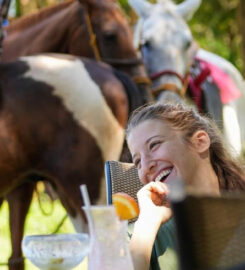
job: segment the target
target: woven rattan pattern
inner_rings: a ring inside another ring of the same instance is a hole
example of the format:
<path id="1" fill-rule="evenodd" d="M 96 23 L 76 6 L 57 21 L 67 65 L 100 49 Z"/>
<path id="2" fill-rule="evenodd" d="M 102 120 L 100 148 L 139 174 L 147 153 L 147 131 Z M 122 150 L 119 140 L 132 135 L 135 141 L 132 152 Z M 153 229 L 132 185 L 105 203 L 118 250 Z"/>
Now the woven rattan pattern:
<path id="1" fill-rule="evenodd" d="M 136 195 L 139 189 L 143 186 L 139 179 L 137 171 L 133 163 L 124 163 L 116 161 L 109 161 L 109 165 L 112 182 L 111 184 L 112 190 L 112 194 L 119 192 L 124 192 L 128 194 L 134 198 L 137 202 L 137 197 Z M 132 222 L 135 220 L 131 220 L 128 222 Z"/>

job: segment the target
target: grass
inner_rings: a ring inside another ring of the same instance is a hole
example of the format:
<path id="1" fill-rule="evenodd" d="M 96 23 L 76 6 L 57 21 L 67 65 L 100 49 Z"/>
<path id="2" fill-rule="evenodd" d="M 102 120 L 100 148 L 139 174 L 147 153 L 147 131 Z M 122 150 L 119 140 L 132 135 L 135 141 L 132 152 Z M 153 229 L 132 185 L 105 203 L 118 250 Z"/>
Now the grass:
<path id="1" fill-rule="evenodd" d="M 43 201 L 42 204 L 43 208 L 48 212 L 48 211 L 53 213 L 49 216 L 45 216 L 41 211 L 38 203 L 37 196 L 34 196 L 31 206 L 28 213 L 25 225 L 24 231 L 24 235 L 35 234 L 48 234 L 54 232 L 60 222 L 66 213 L 65 209 L 63 207 L 58 200 L 54 200 L 52 208 L 50 201 Z M 0 263 L 4 263 L 8 261 L 8 257 L 10 256 L 11 252 L 10 234 L 8 222 L 9 216 L 8 204 L 5 200 L 0 210 L 0 241 L 1 245 L 0 252 Z M 75 232 L 74 228 L 69 218 L 67 218 L 58 233 L 71 233 Z M 38 268 L 34 266 L 31 262 L 26 259 L 25 262 L 26 267 L 24 268 L 27 270 L 37 270 Z M 81 264 L 73 269 L 78 270 L 87 270 L 87 260 L 85 259 Z M 0 265 L 0 270 L 8 270 L 7 266 Z"/>

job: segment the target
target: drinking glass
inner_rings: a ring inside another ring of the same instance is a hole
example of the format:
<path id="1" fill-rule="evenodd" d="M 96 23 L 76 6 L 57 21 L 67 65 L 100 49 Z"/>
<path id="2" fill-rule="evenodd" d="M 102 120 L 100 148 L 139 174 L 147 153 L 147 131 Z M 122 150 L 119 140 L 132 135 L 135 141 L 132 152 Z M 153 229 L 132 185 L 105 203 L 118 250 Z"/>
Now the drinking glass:
<path id="1" fill-rule="evenodd" d="M 115 207 L 112 205 L 96 205 L 98 206 L 83 207 L 88 218 L 89 223 L 89 227 L 91 242 L 91 250 L 88 256 L 88 270 L 110 270 L 114 269 L 121 270 L 133 270 L 133 265 L 127 241 L 127 221 L 120 221 L 116 214 Z"/>
<path id="2" fill-rule="evenodd" d="M 43 270 L 68 270 L 73 268 L 80 264 L 83 260 L 88 254 L 90 250 L 90 238 L 88 234 L 84 233 L 78 233 L 74 234 L 61 234 L 39 235 L 29 235 L 24 237 L 22 241 L 22 249 L 25 256 L 35 265 L 39 268 Z"/>

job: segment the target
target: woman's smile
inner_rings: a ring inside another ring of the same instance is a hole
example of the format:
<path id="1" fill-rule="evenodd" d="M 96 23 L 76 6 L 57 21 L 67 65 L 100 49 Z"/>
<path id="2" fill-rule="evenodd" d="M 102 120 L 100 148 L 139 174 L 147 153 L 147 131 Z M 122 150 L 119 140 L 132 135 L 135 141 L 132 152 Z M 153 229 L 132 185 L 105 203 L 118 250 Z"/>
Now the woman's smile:
<path id="1" fill-rule="evenodd" d="M 171 172 L 171 169 L 167 169 L 163 171 L 156 177 L 155 181 L 158 182 L 159 181 L 164 182 L 164 181 L 168 176 Z"/>
<path id="2" fill-rule="evenodd" d="M 159 173 L 161 174 L 158 174 L 154 181 L 156 182 L 160 181 L 161 182 L 165 182 L 170 174 L 173 168 L 167 168 L 163 170 Z"/>

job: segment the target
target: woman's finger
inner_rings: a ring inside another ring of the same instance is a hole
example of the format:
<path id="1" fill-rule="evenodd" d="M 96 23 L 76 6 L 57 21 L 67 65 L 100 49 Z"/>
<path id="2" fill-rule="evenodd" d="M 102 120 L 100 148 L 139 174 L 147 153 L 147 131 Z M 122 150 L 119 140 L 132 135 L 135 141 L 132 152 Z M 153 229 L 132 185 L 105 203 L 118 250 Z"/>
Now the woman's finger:
<path id="1" fill-rule="evenodd" d="M 137 194 L 139 201 L 149 199 L 156 205 L 163 205 L 163 202 L 167 200 L 169 192 L 167 185 L 159 182 L 150 182 L 141 189 Z"/>

